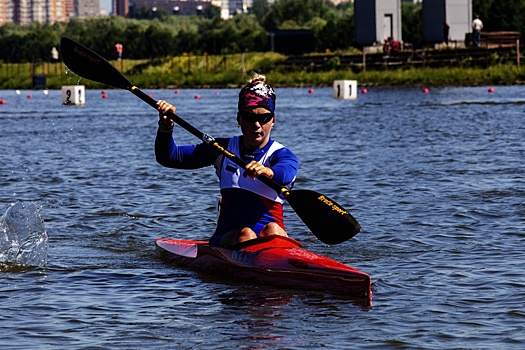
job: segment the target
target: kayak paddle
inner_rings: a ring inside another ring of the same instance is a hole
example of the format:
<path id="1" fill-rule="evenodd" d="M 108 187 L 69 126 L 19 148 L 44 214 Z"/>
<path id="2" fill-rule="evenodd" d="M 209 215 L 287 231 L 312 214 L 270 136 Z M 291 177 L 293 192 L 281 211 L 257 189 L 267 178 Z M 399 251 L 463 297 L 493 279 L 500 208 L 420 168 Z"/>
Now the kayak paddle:
<path id="1" fill-rule="evenodd" d="M 351 214 L 328 197 L 311 190 L 289 190 L 261 174 L 258 179 L 284 197 L 296 213 L 315 236 L 325 244 L 339 244 L 353 237 L 359 232 L 361 227 L 357 221 Z M 115 87 L 128 90 L 157 110 L 157 101 L 135 86 L 109 62 L 93 51 L 67 37 L 62 37 L 60 41 L 60 49 L 64 63 L 69 70 L 84 78 Z M 170 113 L 169 117 L 176 123 L 207 144 L 218 151 L 244 169 L 247 163 L 217 143 L 215 139 L 209 135 L 203 133 L 174 113 Z"/>

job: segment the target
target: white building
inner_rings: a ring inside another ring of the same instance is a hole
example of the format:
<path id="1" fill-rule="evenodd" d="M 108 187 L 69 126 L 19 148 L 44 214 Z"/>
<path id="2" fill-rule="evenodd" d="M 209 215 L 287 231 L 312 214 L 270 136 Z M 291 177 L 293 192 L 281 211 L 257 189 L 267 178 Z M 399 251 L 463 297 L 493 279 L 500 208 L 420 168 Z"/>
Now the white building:
<path id="1" fill-rule="evenodd" d="M 423 37 L 426 42 L 435 44 L 445 41 L 443 29 L 443 23 L 446 22 L 449 27 L 448 39 L 453 42 L 464 44 L 465 38 L 465 34 L 471 32 L 472 10 L 471 0 L 425 0 L 423 3 Z"/>
<path id="2" fill-rule="evenodd" d="M 66 0 L 0 0 L 0 25 L 8 23 L 15 23 L 23 25 L 33 22 L 49 23 L 64 22 L 67 20 L 66 5 Z"/>
<path id="3" fill-rule="evenodd" d="M 355 31 L 356 43 L 360 46 L 370 46 L 382 44 L 386 38 L 391 37 L 398 41 L 402 41 L 401 19 L 401 0 L 354 0 Z"/>

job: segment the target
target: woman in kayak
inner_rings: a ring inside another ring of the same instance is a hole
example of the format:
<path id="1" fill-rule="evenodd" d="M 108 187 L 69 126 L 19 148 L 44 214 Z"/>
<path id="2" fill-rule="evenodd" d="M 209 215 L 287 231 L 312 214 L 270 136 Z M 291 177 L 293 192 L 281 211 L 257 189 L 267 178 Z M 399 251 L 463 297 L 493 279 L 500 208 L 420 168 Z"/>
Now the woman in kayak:
<path id="1" fill-rule="evenodd" d="M 257 179 L 257 176 L 266 176 L 284 187 L 291 189 L 297 173 L 299 163 L 297 157 L 288 149 L 270 137 L 271 130 L 275 122 L 275 92 L 265 81 L 265 75 L 256 75 L 240 90 L 238 104 L 237 122 L 241 129 L 242 135 L 229 138 L 221 138 L 215 139 L 220 145 L 247 163 L 246 167 L 242 169 L 215 149 L 204 143 L 180 146 L 176 145 L 172 136 L 174 122 L 165 114 L 177 112 L 175 107 L 162 99 L 157 102 L 159 113 L 159 127 L 155 142 L 155 151 L 157 162 L 166 167 L 182 169 L 194 169 L 214 165 L 220 183 L 221 201 L 219 217 L 216 229 L 210 240 L 210 244 L 220 246 L 228 246 L 259 237 L 274 235 L 287 236 L 284 225 L 283 214 L 283 198 L 270 188 Z"/>

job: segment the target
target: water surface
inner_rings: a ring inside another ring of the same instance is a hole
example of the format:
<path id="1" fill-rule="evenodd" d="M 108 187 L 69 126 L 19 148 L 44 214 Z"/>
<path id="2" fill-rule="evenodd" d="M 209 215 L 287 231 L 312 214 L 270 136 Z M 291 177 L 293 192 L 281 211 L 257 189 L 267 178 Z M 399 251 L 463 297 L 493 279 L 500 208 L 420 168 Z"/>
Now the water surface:
<path id="1" fill-rule="evenodd" d="M 277 122 L 272 135 L 294 151 L 302 162 L 296 188 L 316 190 L 336 200 L 356 217 L 364 228 L 353 240 L 331 247 L 318 242 L 288 206 L 286 213 L 288 232 L 308 248 L 369 273 L 373 280 L 374 304 L 371 308 L 328 295 L 230 283 L 169 266 L 155 257 L 154 238 L 206 239 L 214 229 L 217 182 L 212 168 L 186 171 L 163 168 L 155 162 L 153 145 L 157 124 L 156 112 L 127 91 L 108 90 L 108 99 L 102 99 L 100 91 L 88 89 L 86 106 L 61 107 L 61 91 L 53 90 L 46 95 L 39 91 L 0 91 L 7 104 L 0 106 L 0 215 L 16 202 L 33 202 L 39 206 L 49 238 L 47 267 L 0 272 L 0 320 L 2 349 L 34 348 L 211 349 L 411 348 L 418 349 L 522 349 L 525 345 L 525 277 L 520 262 L 525 259 L 525 177 L 523 163 L 525 154 L 524 87 L 497 87 L 495 93 L 488 93 L 486 87 L 432 89 L 427 95 L 416 89 L 373 88 L 353 101 L 332 99 L 332 89 L 277 89 Z M 239 133 L 235 120 L 236 90 L 150 90 L 154 98 L 168 99 L 177 105 L 179 116 L 215 138 Z M 179 126 L 174 133 L 179 143 L 199 141 Z"/>

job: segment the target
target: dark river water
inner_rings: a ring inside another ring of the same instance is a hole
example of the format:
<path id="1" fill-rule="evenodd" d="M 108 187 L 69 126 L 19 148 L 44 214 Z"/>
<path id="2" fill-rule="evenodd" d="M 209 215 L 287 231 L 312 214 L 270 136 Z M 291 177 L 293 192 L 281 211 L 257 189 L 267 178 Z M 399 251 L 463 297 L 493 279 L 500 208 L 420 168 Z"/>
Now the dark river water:
<path id="1" fill-rule="evenodd" d="M 350 211 L 362 225 L 362 231 L 350 241 L 332 247 L 317 241 L 288 206 L 286 212 L 288 232 L 309 250 L 330 257 L 370 274 L 373 281 L 373 307 L 368 307 L 334 296 L 234 283 L 176 268 L 156 258 L 154 238 L 206 239 L 213 232 L 218 185 L 212 168 L 185 171 L 163 168 L 155 162 L 153 145 L 157 126 L 157 112 L 127 91 L 108 90 L 108 99 L 101 98 L 101 91 L 88 89 L 85 106 L 62 107 L 61 91 L 0 91 L 6 104 L 0 105 L 0 217 L 14 203 L 36 203 L 49 238 L 46 267 L 0 270 L 0 348 L 5 349 L 349 349 L 525 349 L 525 223 L 525 87 L 498 87 L 490 94 L 487 87 L 434 88 L 426 95 L 418 88 L 371 88 L 355 100 L 334 100 L 332 89 L 277 89 L 277 121 L 272 136 L 292 149 L 302 162 L 295 188 L 315 190 L 329 196 Z M 199 129 L 216 137 L 239 134 L 235 119 L 237 90 L 146 90 L 154 96 L 175 102 L 180 116 Z M 180 144 L 199 141 L 179 126 L 174 134 Z"/>

